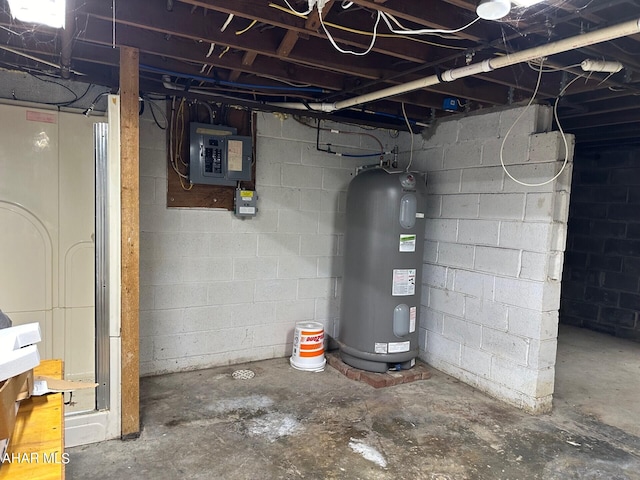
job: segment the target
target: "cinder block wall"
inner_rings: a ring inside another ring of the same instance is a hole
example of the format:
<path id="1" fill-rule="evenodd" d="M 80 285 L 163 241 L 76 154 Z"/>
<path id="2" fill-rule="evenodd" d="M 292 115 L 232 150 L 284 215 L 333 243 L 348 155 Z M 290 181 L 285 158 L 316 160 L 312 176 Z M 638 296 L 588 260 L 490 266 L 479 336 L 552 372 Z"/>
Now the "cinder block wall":
<path id="1" fill-rule="evenodd" d="M 572 162 L 555 182 L 541 187 L 524 187 L 507 178 L 500 165 L 499 152 L 504 136 L 523 109 L 490 112 L 441 123 L 425 145 L 417 164 L 427 172 L 428 198 L 421 327 L 422 357 L 431 365 L 498 398 L 533 412 L 550 410 L 553 390 L 558 316 Z M 527 183 L 538 183 L 553 177 L 560 168 L 565 146 L 559 132 L 550 132 L 551 112 L 549 107 L 535 106 L 527 111 L 510 133 L 504 149 L 504 158 L 511 175 Z M 573 152 L 573 138 L 569 137 L 570 159 Z"/>
<path id="2" fill-rule="evenodd" d="M 640 342 L 640 323 L 637 318 L 640 307 L 640 148 L 634 147 L 577 151 L 572 192 L 560 315 L 561 322 L 591 329 L 634 340 Z"/>
<path id="3" fill-rule="evenodd" d="M 346 189 L 357 164 L 370 163 L 377 159 L 349 159 L 316 151 L 316 131 L 301 125 L 291 118 L 283 120 L 270 114 L 258 114 L 257 167 L 258 217 L 245 220 L 237 219 L 231 212 L 199 209 L 166 209 L 167 168 L 164 132 L 156 127 L 151 118 L 144 117 L 141 122 L 141 374 L 146 375 L 290 355 L 296 321 L 312 320 L 323 323 L 328 334 L 336 334 L 339 309 L 342 243 Z M 379 148 L 373 140 L 364 136 L 323 132 L 322 140 L 332 142 L 334 151 L 369 153 Z M 392 139 L 386 131 L 372 132 L 392 145 L 403 139 Z M 354 127 L 338 126 L 342 130 L 364 131 Z"/>

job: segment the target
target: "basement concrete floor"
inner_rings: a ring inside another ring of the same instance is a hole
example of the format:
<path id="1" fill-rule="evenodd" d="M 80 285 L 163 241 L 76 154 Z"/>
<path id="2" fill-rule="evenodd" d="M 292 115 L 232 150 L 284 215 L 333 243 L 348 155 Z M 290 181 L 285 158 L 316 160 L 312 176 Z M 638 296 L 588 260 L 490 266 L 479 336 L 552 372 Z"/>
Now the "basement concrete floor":
<path id="1" fill-rule="evenodd" d="M 573 412 L 591 417 L 605 424 L 619 429 L 629 435 L 640 437 L 640 344 L 608 335 L 580 328 L 561 325 L 558 338 L 558 350 L 554 399 L 554 409 L 561 413 Z"/>
<path id="2" fill-rule="evenodd" d="M 491 398 L 435 370 L 429 380 L 380 389 L 349 380 L 330 367 L 320 374 L 293 370 L 284 358 L 238 366 L 160 376 L 142 379 L 141 398 L 143 430 L 140 439 L 125 441 L 118 440 L 68 449 L 71 461 L 67 466 L 67 479 L 253 479 L 419 479 L 442 480 L 483 479 L 581 479 L 640 479 L 640 441 L 638 427 L 640 420 L 640 345 L 572 328 L 561 328 L 558 352 L 558 394 L 552 415 L 531 416 Z M 230 374 L 239 368 L 249 368 L 256 373 L 252 380 L 234 380 Z"/>

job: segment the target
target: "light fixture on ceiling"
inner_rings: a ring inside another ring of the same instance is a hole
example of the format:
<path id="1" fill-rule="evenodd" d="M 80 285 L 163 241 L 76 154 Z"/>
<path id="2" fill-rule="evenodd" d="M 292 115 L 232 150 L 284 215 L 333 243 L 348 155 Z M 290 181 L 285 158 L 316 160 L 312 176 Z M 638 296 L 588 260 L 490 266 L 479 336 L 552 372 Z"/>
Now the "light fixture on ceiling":
<path id="1" fill-rule="evenodd" d="M 26 23 L 35 23 L 42 24 L 56 28 L 64 28 L 65 24 L 66 0 L 8 0 L 10 10 L 13 17 Z"/>
<path id="2" fill-rule="evenodd" d="M 477 15 L 481 18 L 487 20 L 496 20 L 506 16 L 510 12 L 511 6 L 510 0 L 481 0 L 476 9 Z"/>

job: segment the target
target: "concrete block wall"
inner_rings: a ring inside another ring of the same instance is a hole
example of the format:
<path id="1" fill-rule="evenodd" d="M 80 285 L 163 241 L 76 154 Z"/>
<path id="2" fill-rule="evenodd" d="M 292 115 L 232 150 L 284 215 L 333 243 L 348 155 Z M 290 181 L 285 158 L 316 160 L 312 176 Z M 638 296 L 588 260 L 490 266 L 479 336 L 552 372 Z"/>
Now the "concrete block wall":
<path id="1" fill-rule="evenodd" d="M 316 131 L 292 120 L 267 114 L 257 114 L 257 167 L 258 217 L 251 219 L 238 219 L 231 212 L 200 209 L 166 209 L 167 168 L 164 132 L 155 127 L 153 120 L 145 116 L 141 121 L 141 319 L 141 374 L 147 375 L 290 355 L 295 322 L 309 320 L 322 322 L 328 335 L 336 335 L 338 327 L 342 245 L 346 189 L 356 166 L 371 161 L 337 156 L 316 151 Z M 371 138 L 359 135 L 322 132 L 322 141 L 331 142 L 335 151 L 369 153 L 379 148 Z M 399 142 L 382 131 L 373 133 L 393 144 Z M 355 127 L 339 126 L 340 130 L 364 131 Z"/>
<path id="2" fill-rule="evenodd" d="M 560 322 L 595 330 L 640 342 L 640 322 L 638 317 L 640 308 L 640 180 L 640 147 L 620 147 L 577 152 L 573 181 L 568 232 L 567 254 L 565 260 L 560 316 Z"/>
<path id="3" fill-rule="evenodd" d="M 550 411 L 553 390 L 558 316 L 574 139 L 569 137 L 569 163 L 558 179 L 545 186 L 523 187 L 507 177 L 500 164 L 499 150 L 506 133 L 523 110 L 515 108 L 502 111 L 491 111 L 441 123 L 424 143 L 415 165 L 427 172 L 428 196 L 425 260 L 420 337 L 422 356 L 429 364 L 494 396 L 532 412 Z M 539 183 L 552 178 L 561 167 L 565 149 L 561 134 L 551 131 L 551 111 L 549 107 L 532 106 L 512 129 L 505 144 L 504 159 L 512 176 L 526 183 Z"/>

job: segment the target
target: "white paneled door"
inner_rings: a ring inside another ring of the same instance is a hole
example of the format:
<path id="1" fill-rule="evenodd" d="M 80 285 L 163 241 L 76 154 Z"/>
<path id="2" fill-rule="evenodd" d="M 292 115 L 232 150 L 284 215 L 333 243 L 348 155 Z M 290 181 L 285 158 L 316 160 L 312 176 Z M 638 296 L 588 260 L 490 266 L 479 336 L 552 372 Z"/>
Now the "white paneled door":
<path id="1" fill-rule="evenodd" d="M 93 143 L 93 123 L 99 119 L 82 115 L 9 105 L 0 105 L 0 309 L 9 315 L 15 325 L 38 321 L 44 338 L 39 346 L 41 358 L 63 358 L 66 378 L 78 380 L 93 381 L 95 377 L 95 310 L 94 294 L 95 278 L 95 169 Z M 93 410 L 95 403 L 92 391 L 87 397 L 73 398 L 74 403 L 66 411 Z"/>

